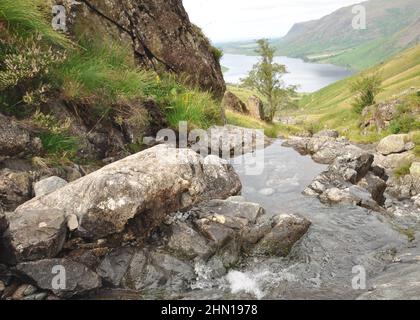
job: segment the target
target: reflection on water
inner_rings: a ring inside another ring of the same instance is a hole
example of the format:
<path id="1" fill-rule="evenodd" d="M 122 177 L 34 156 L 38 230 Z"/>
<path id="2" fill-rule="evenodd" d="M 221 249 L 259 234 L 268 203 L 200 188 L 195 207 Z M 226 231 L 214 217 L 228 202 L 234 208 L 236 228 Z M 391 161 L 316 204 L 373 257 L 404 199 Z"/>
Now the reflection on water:
<path id="1" fill-rule="evenodd" d="M 300 59 L 285 57 L 275 57 L 275 62 L 286 65 L 288 72 L 290 72 L 283 77 L 286 85 L 300 85 L 299 92 L 314 92 L 326 86 L 349 76 L 353 73 L 352 72 L 344 68 L 328 64 L 308 63 Z M 222 59 L 221 64 L 229 69 L 224 75 L 225 81 L 229 83 L 237 84 L 243 78 L 248 74 L 254 64 L 258 62 L 258 57 L 241 55 L 225 54 Z"/>

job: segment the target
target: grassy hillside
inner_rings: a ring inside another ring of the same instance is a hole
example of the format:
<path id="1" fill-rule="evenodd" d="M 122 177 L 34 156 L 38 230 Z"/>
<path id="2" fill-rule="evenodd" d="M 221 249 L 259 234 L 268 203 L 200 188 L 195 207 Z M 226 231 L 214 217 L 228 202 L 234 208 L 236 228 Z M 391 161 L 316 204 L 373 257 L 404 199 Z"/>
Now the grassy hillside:
<path id="1" fill-rule="evenodd" d="M 303 120 L 309 125 L 312 125 L 318 128 L 328 127 L 337 129 L 354 140 L 363 141 L 368 142 L 380 138 L 377 134 L 373 133 L 367 136 L 362 136 L 360 132 L 360 114 L 355 113 L 352 107 L 352 102 L 354 97 L 350 90 L 350 84 L 362 75 L 358 74 L 349 78 L 342 80 L 327 87 L 315 93 L 303 97 L 300 103 L 300 109 L 293 114 Z M 420 89 L 420 45 L 409 49 L 386 62 L 367 70 L 362 74 L 367 74 L 379 71 L 383 80 L 383 90 L 377 97 L 377 102 L 382 102 L 400 96 L 404 96 L 412 88 Z"/>
<path id="2" fill-rule="evenodd" d="M 295 57 L 305 57 L 314 60 L 342 65 L 357 70 L 361 70 L 376 64 L 418 43 L 420 39 L 420 3 L 416 0 L 370 0 L 361 4 L 366 8 L 367 20 L 367 30 L 355 30 L 352 26 L 352 21 L 355 15 L 352 11 L 353 6 L 342 8 L 319 20 L 296 24 L 286 36 L 277 43 L 279 54 Z"/>

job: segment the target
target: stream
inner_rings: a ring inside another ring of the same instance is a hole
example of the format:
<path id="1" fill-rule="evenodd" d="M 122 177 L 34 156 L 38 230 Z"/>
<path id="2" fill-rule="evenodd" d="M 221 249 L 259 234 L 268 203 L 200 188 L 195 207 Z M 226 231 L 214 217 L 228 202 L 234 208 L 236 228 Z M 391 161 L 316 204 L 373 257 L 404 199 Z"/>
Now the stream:
<path id="1" fill-rule="evenodd" d="M 407 247 L 407 237 L 394 230 L 384 217 L 365 209 L 349 205 L 338 205 L 330 206 L 323 204 L 317 199 L 304 196 L 300 193 L 315 177 L 327 167 L 316 163 L 308 156 L 302 156 L 292 149 L 281 146 L 282 141 L 278 140 L 265 150 L 265 168 L 263 174 L 256 176 L 245 176 L 243 165 L 233 164 L 243 183 L 243 195 L 247 201 L 258 203 L 264 207 L 268 214 L 291 213 L 305 217 L 312 222 L 312 226 L 302 240 L 296 244 L 290 255 L 286 258 L 255 259 L 230 272 L 227 276 L 212 283 L 204 276 L 195 285 L 195 289 L 189 298 L 198 299 L 354 299 L 366 291 L 352 289 L 352 281 L 355 276 L 352 267 L 361 266 L 366 270 L 367 288 L 369 290 L 369 279 L 382 274 L 385 269 L 392 261 L 396 253 Z M 253 156 L 248 154 L 242 157 Z"/>

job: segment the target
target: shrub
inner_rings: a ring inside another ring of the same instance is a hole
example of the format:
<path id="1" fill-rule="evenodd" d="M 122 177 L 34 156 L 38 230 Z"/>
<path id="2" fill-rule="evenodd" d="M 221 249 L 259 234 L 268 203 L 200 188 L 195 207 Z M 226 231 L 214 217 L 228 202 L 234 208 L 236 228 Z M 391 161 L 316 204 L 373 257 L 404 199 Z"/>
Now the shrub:
<path id="1" fill-rule="evenodd" d="M 415 119 L 414 116 L 408 115 L 401 115 L 400 117 L 391 121 L 390 126 L 390 131 L 394 134 L 404 133 L 408 133 L 413 130 L 418 129 L 420 129 L 420 122 Z"/>
<path id="2" fill-rule="evenodd" d="M 365 107 L 375 104 L 375 99 L 377 94 L 382 90 L 381 86 L 382 82 L 381 76 L 377 73 L 373 73 L 373 74 L 360 77 L 354 82 L 351 85 L 350 89 L 352 93 L 357 94 L 357 96 L 352 104 L 355 112 L 361 114 Z"/>

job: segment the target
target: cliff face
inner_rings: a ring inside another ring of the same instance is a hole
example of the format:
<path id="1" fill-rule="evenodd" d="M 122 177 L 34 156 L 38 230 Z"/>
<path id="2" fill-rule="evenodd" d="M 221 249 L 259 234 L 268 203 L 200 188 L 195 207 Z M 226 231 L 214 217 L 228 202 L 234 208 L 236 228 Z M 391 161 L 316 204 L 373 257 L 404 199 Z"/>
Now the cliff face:
<path id="1" fill-rule="evenodd" d="M 211 45 L 200 29 L 191 23 L 181 0 L 81 0 L 77 3 L 71 0 L 65 0 L 56 2 L 65 5 L 67 9 L 68 25 L 70 32 L 82 33 L 103 38 L 109 37 L 115 40 L 119 40 L 128 45 L 132 46 L 134 54 L 139 64 L 145 67 L 172 72 L 183 78 L 187 83 L 213 93 L 215 97 L 221 98 L 225 90 L 225 85 L 219 61 Z"/>

